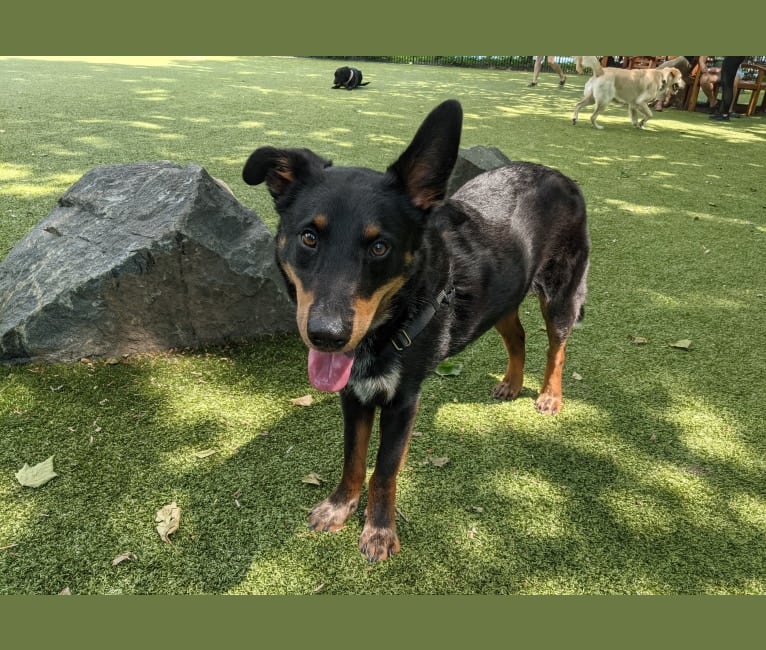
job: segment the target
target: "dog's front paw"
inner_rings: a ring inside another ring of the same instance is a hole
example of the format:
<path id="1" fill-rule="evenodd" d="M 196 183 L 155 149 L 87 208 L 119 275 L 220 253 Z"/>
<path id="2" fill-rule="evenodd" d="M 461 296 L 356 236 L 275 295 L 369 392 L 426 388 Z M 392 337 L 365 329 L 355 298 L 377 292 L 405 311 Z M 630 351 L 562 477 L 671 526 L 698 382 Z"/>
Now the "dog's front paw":
<path id="1" fill-rule="evenodd" d="M 535 403 L 535 408 L 539 413 L 547 415 L 554 415 L 559 413 L 562 407 L 563 403 L 561 395 L 555 395 L 547 393 L 540 394 Z"/>
<path id="2" fill-rule="evenodd" d="M 400 543 L 395 528 L 381 528 L 366 524 L 359 539 L 359 549 L 367 558 L 371 562 L 375 562 L 384 560 L 396 553 L 400 551 Z"/>
<path id="3" fill-rule="evenodd" d="M 311 529 L 326 532 L 333 532 L 341 529 L 344 525 L 346 521 L 356 509 L 358 505 L 358 499 L 336 502 L 332 496 L 315 505 L 309 513 L 309 520 L 308 524 Z"/>
<path id="4" fill-rule="evenodd" d="M 515 382 L 504 381 L 497 384 L 494 388 L 492 394 L 494 398 L 502 400 L 512 400 L 516 399 L 521 391 L 522 387 L 520 383 L 517 386 Z"/>

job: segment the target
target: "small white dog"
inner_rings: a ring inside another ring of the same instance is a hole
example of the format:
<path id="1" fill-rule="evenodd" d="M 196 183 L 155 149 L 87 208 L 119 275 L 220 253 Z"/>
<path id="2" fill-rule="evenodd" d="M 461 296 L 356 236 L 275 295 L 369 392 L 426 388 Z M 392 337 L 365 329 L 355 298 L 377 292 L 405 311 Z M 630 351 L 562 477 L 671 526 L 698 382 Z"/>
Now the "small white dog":
<path id="1" fill-rule="evenodd" d="M 641 129 L 653 115 L 648 104 L 669 92 L 676 93 L 685 86 L 679 69 L 670 67 L 664 68 L 639 69 L 603 68 L 597 58 L 585 56 L 582 64 L 593 69 L 593 76 L 586 82 L 583 99 L 577 103 L 571 120 L 576 124 L 580 109 L 591 104 L 596 105 L 590 118 L 592 125 L 599 129 L 605 128 L 596 122 L 598 117 L 612 101 L 627 105 L 632 124 Z"/>

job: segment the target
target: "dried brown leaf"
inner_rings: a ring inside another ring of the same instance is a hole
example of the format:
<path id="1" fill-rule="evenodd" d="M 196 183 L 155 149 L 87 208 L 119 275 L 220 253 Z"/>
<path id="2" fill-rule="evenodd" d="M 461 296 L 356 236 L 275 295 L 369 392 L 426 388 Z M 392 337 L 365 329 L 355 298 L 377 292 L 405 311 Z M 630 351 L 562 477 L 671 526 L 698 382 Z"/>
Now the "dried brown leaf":
<path id="1" fill-rule="evenodd" d="M 202 450 L 194 452 L 194 456 L 200 459 L 202 459 L 210 456 L 218 452 L 217 451 L 216 449 L 204 449 L 206 450 Z"/>
<path id="2" fill-rule="evenodd" d="M 313 397 L 310 395 L 307 395 L 289 400 L 295 405 L 305 407 L 310 407 L 313 403 Z"/>
<path id="3" fill-rule="evenodd" d="M 321 476 L 314 472 L 311 472 L 304 477 L 303 476 L 302 482 L 308 484 L 319 486 L 323 483 L 324 479 Z"/>
<path id="4" fill-rule="evenodd" d="M 135 554 L 129 551 L 125 551 L 116 557 L 112 560 L 112 566 L 117 566 L 122 563 L 127 561 L 131 561 L 137 559 Z"/>
<path id="5" fill-rule="evenodd" d="M 157 523 L 156 529 L 162 540 L 167 543 L 171 543 L 169 537 L 173 533 L 179 529 L 180 521 L 181 511 L 174 500 L 173 502 L 163 507 L 157 511 L 155 519 Z"/>
<path id="6" fill-rule="evenodd" d="M 447 457 L 429 457 L 428 460 L 431 464 L 437 467 L 443 467 L 451 460 Z"/>
<path id="7" fill-rule="evenodd" d="M 57 476 L 53 468 L 53 456 L 50 456 L 48 459 L 32 467 L 26 464 L 14 475 L 22 486 L 36 488 L 40 487 L 48 482 Z"/>

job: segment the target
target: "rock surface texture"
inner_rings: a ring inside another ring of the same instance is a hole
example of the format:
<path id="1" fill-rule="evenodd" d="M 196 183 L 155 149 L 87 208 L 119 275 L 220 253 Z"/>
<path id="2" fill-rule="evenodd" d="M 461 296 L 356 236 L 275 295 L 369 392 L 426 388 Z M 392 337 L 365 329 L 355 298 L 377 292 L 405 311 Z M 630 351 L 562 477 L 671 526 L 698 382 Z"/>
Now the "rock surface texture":
<path id="1" fill-rule="evenodd" d="M 449 180 L 446 193 L 448 198 L 464 184 L 479 174 L 483 172 L 507 165 L 511 162 L 498 148 L 478 145 L 468 148 L 460 148 L 457 160 Z"/>
<path id="2" fill-rule="evenodd" d="M 293 309 L 274 261 L 274 238 L 254 212 L 241 205 L 227 188 L 194 163 L 182 168 L 170 161 L 98 167 L 87 173 L 60 198 L 56 207 L 0 263 L 0 364 L 39 361 L 67 362 L 86 357 L 106 357 L 178 347 L 192 347 L 296 329 Z"/>

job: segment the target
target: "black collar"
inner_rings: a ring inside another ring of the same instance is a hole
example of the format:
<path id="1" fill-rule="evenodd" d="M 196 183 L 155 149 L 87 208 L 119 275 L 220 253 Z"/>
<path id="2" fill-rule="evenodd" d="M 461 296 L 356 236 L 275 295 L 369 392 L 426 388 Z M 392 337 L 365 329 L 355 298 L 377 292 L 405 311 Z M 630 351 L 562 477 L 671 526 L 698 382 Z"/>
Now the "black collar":
<path id="1" fill-rule="evenodd" d="M 436 313 L 442 306 L 451 304 L 455 294 L 455 289 L 451 282 L 435 297 L 434 301 L 428 301 L 423 307 L 421 311 L 408 321 L 396 333 L 391 339 L 391 344 L 397 352 L 401 352 L 412 345 L 413 340 L 419 335 L 428 324 Z"/>

